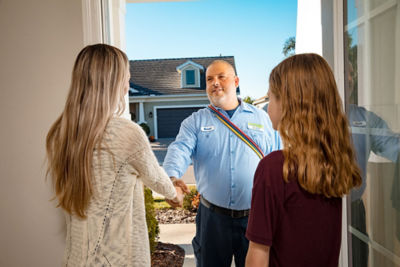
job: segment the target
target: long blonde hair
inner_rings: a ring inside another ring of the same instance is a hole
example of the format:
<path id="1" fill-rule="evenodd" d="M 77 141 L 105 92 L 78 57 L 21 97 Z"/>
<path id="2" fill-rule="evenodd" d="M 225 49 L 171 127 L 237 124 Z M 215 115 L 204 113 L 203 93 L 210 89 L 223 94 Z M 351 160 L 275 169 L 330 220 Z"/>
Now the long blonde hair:
<path id="1" fill-rule="evenodd" d="M 280 101 L 282 109 L 282 116 L 278 127 L 284 146 L 283 152 L 285 160 L 284 159 L 283 173 L 286 183 L 290 177 L 297 177 L 299 184 L 307 191 L 314 194 L 321 194 L 327 197 L 341 197 L 349 192 L 352 187 L 361 185 L 360 171 L 357 165 L 349 131 L 349 125 L 343 110 L 342 105 L 333 74 L 327 62 L 320 56 L 316 54 L 300 54 L 288 58 L 283 61 L 272 70 L 269 81 L 270 85 L 269 91 Z"/>
<path id="2" fill-rule="evenodd" d="M 86 210 L 93 193 L 92 181 L 93 177 L 92 166 L 93 156 L 95 148 L 99 148 L 108 122 L 114 113 L 121 115 L 125 107 L 123 94 L 127 94 L 129 74 L 128 69 L 129 63 L 127 57 L 120 49 L 104 44 L 86 46 L 78 55 L 74 64 L 69 92 L 63 112 L 50 128 L 46 140 L 46 145 L 48 164 L 47 175 L 51 176 L 58 204 L 66 211 L 71 214 L 75 214 L 81 218 L 86 218 Z"/>

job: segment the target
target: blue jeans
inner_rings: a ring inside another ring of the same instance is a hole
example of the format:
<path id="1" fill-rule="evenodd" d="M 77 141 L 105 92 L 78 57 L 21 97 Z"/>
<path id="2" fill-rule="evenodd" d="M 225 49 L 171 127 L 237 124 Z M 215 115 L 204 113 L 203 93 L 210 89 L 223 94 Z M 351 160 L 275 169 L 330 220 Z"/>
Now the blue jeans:
<path id="1" fill-rule="evenodd" d="M 232 257 L 234 254 L 235 263 L 236 267 L 245 266 L 245 260 L 249 243 L 245 236 L 248 221 L 248 217 L 239 218 L 235 218 L 217 213 L 209 209 L 200 203 L 197 213 L 196 220 L 196 235 L 192 241 L 197 267 L 230 267 L 232 262 Z"/>

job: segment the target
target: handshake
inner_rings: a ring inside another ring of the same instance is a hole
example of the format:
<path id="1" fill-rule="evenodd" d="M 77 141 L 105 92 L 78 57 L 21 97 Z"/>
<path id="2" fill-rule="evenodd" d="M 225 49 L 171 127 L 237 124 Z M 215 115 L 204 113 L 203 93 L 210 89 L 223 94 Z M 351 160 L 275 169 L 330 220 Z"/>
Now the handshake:
<path id="1" fill-rule="evenodd" d="M 183 203 L 184 195 L 191 192 L 187 186 L 184 181 L 175 177 L 171 177 L 171 180 L 176 190 L 177 194 L 177 196 L 173 199 L 166 199 L 166 202 L 174 208 L 183 206 Z"/>

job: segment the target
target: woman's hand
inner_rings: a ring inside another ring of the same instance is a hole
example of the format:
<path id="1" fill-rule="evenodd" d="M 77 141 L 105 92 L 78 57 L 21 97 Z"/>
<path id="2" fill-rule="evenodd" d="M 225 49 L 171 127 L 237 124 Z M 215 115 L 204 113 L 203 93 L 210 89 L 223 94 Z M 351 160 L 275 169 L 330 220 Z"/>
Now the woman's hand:
<path id="1" fill-rule="evenodd" d="M 175 188 L 177 194 L 175 198 L 170 200 L 166 199 L 166 202 L 174 208 L 178 207 L 182 207 L 183 205 L 184 194 L 188 193 L 190 192 L 187 186 L 183 180 L 175 178 L 176 177 L 171 177 L 171 181 L 172 181 Z"/>

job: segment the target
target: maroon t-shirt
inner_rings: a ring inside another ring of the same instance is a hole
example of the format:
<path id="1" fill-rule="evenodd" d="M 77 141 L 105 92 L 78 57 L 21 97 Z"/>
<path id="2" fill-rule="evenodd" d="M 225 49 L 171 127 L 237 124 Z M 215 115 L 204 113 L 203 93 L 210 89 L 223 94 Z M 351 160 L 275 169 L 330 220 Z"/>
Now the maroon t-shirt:
<path id="1" fill-rule="evenodd" d="M 251 208 L 246 236 L 252 242 L 270 246 L 270 257 L 269 266 L 294 267 L 307 266 L 330 267 L 337 267 L 340 249 L 341 237 L 341 220 L 342 202 L 341 198 L 326 198 L 320 195 L 311 194 L 302 189 L 294 177 L 290 177 L 290 182 L 286 183 L 283 179 L 283 165 L 284 159 L 282 151 L 274 151 L 260 161 L 255 174 L 253 187 Z"/>

